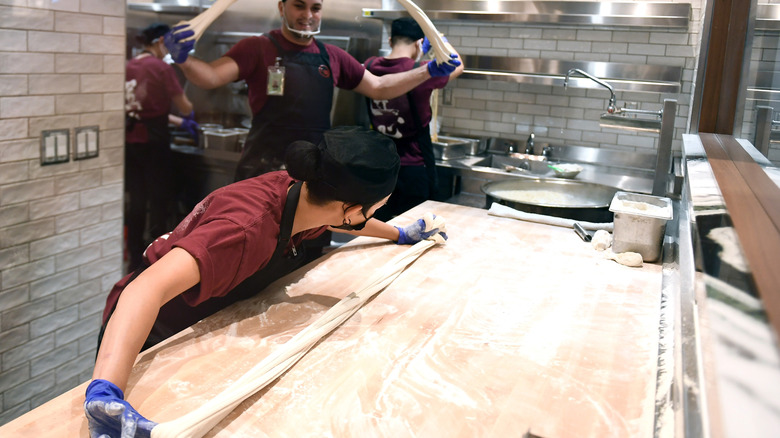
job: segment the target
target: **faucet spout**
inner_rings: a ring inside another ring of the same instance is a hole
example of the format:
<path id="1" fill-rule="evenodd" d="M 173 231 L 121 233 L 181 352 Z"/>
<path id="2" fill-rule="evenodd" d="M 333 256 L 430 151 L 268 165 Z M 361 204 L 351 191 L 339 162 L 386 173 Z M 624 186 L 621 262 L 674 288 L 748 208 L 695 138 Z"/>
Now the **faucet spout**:
<path id="1" fill-rule="evenodd" d="M 525 153 L 528 155 L 533 155 L 534 153 L 534 142 L 535 136 L 533 132 L 532 131 L 527 139 Z"/>
<path id="2" fill-rule="evenodd" d="M 613 114 L 616 110 L 616 98 L 614 90 L 612 86 L 596 77 L 580 69 L 572 68 L 567 73 L 564 80 L 564 88 L 568 87 L 569 78 L 573 73 L 577 73 L 593 81 L 607 89 L 610 93 L 610 97 L 607 109 L 608 114 Z"/>

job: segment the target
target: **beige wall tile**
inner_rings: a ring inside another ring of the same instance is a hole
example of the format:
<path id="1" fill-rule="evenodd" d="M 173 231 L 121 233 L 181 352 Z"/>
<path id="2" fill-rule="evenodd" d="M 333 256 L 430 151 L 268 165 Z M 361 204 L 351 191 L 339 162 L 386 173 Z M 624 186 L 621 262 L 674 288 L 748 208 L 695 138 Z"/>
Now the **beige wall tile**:
<path id="1" fill-rule="evenodd" d="M 54 16 L 55 20 L 54 26 L 56 31 L 61 32 L 91 33 L 98 34 L 103 32 L 103 21 L 102 17 L 82 13 L 56 12 Z"/>
<path id="2" fill-rule="evenodd" d="M 96 113 L 85 113 L 80 115 L 80 126 L 89 126 L 96 125 L 100 126 L 101 130 L 108 129 L 124 129 L 125 117 L 124 110 L 120 111 L 104 111 Z"/>
<path id="3" fill-rule="evenodd" d="M 39 141 L 36 137 L 32 139 L 27 138 L 19 140 L 0 141 L 0 163 L 5 162 L 24 160 L 30 160 L 39 156 Z M 25 119 L 17 119 L 24 121 L 24 129 L 25 127 L 24 137 L 27 137 L 27 124 Z M 3 125 L 3 121 L 0 120 L 0 134 L 2 134 Z"/>
<path id="4" fill-rule="evenodd" d="M 17 51 L 27 51 L 27 32 L 23 30 L 0 29 L 0 47 L 4 51 L 12 52 Z"/>
<path id="5" fill-rule="evenodd" d="M 79 92 L 80 84 L 80 75 L 74 74 L 48 74 L 44 75 L 29 75 L 29 93 L 33 95 L 48 94 L 66 94 Z"/>
<path id="6" fill-rule="evenodd" d="M 78 120 L 78 116 L 66 116 L 56 115 L 58 116 L 29 118 L 29 123 L 30 135 L 34 137 L 40 136 L 40 132 L 44 130 L 57 129 L 68 129 L 74 126 L 77 126 Z"/>
<path id="7" fill-rule="evenodd" d="M 0 52 L 0 74 L 13 73 L 50 73 L 54 72 L 54 55 L 50 54 L 36 53 L 6 53 Z"/>
<path id="8" fill-rule="evenodd" d="M 55 1 L 47 0 L 28 0 L 28 6 L 32 8 L 44 9 L 48 9 L 60 11 L 70 11 L 75 12 L 79 11 L 79 0 L 59 0 Z"/>
<path id="9" fill-rule="evenodd" d="M 124 93 L 120 92 L 121 93 L 103 93 L 103 109 L 110 111 L 115 110 L 124 111 Z"/>
<path id="10" fill-rule="evenodd" d="M 84 112 L 102 111 L 102 95 L 96 93 L 94 94 L 78 94 L 60 95 L 56 96 L 56 114 L 78 114 Z"/>
<path id="11" fill-rule="evenodd" d="M 107 35 L 119 35 L 124 37 L 126 33 L 125 22 L 125 17 L 102 17 L 103 25 L 103 33 Z"/>
<path id="12" fill-rule="evenodd" d="M 126 52 L 125 37 L 100 35 L 95 35 L 81 34 L 81 52 L 86 53 L 105 54 L 122 55 Z"/>
<path id="13" fill-rule="evenodd" d="M 0 141 L 5 140 L 10 140 L 19 139 L 27 137 L 28 130 L 27 129 L 27 119 L 17 118 L 19 119 L 0 119 Z"/>
<path id="14" fill-rule="evenodd" d="M 105 55 L 103 58 L 103 73 L 119 73 L 123 75 L 125 74 L 125 70 L 126 60 L 124 55 Z"/>
<path id="15" fill-rule="evenodd" d="M 101 73 L 103 69 L 103 57 L 99 55 L 75 54 L 57 54 L 55 57 L 55 71 L 58 73 Z"/>
<path id="16" fill-rule="evenodd" d="M 102 15 L 118 16 L 123 17 L 125 16 L 126 8 L 126 4 L 125 0 L 81 0 L 81 12 Z"/>
<path id="17" fill-rule="evenodd" d="M 80 42 L 79 34 L 74 33 L 54 32 L 50 32 L 28 31 L 28 48 L 30 52 L 47 52 L 66 53 L 71 52 L 78 53 Z"/>
<path id="18" fill-rule="evenodd" d="M 81 92 L 85 93 L 104 92 L 118 92 L 124 90 L 125 82 L 124 74 L 99 74 L 101 75 L 84 74 L 81 78 Z"/>
<path id="19" fill-rule="evenodd" d="M 31 116 L 44 116 L 54 114 L 54 98 L 51 96 L 22 96 L 18 97 L 8 97 L 0 98 L 0 118 L 30 117 Z"/>
<path id="20" fill-rule="evenodd" d="M 34 30 L 52 30 L 54 27 L 54 15 L 51 11 L 32 9 L 20 7 L 0 6 L 0 15 L 3 19 L 2 24 L 3 28 L 11 29 Z"/>
<path id="21" fill-rule="evenodd" d="M 124 126 L 119 129 L 103 130 L 100 131 L 100 139 L 101 147 L 115 147 L 124 148 L 125 135 Z"/>
<path id="22" fill-rule="evenodd" d="M 28 92 L 28 75 L 0 75 L 0 96 L 5 96 L 26 95 Z"/>

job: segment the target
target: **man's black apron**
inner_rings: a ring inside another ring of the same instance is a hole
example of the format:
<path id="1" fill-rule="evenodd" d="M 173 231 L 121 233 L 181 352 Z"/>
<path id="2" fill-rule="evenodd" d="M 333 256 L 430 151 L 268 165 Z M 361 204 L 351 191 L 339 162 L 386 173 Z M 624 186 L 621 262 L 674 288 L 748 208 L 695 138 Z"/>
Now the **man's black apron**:
<path id="1" fill-rule="evenodd" d="M 334 90 L 334 86 L 329 59 L 325 46 L 320 41 L 314 40 L 319 49 L 319 53 L 286 52 L 272 36 L 267 36 L 276 47 L 278 54 L 282 58 L 281 65 L 285 67 L 285 77 L 284 94 L 280 96 L 269 96 L 263 108 L 254 116 L 236 172 L 235 182 L 282 168 L 286 148 L 291 143 L 298 140 L 304 140 L 317 144 L 321 141 L 324 132 L 330 128 L 330 115 Z"/>
<path id="2" fill-rule="evenodd" d="M 305 260 L 305 248 L 296 248 L 288 253 L 286 251 L 290 243 L 294 217 L 299 199 L 302 182 L 297 182 L 289 188 L 281 220 L 279 236 L 275 250 L 271 258 L 266 265 L 222 297 L 214 297 L 196 306 L 188 306 L 178 296 L 161 307 L 158 316 L 150 333 L 143 347 L 144 350 L 164 340 L 197 322 L 238 301 L 252 297 L 264 290 L 269 284 L 301 266 Z M 149 265 L 146 265 L 136 271 L 127 284 L 131 282 Z M 106 325 L 102 326 L 98 340 L 98 350 L 102 339 Z"/>

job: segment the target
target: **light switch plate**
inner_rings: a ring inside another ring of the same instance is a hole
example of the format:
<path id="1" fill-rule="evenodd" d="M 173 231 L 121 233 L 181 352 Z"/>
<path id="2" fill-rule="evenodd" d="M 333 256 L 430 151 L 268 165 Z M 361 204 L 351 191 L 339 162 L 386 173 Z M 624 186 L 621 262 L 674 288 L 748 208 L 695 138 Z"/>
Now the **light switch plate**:
<path id="1" fill-rule="evenodd" d="M 61 163 L 70 161 L 69 154 L 70 150 L 69 139 L 70 132 L 69 129 L 59 129 L 55 130 L 45 130 L 41 132 L 41 148 L 40 155 L 41 165 L 45 165 Z"/>
<path id="2" fill-rule="evenodd" d="M 99 126 L 86 126 L 84 127 L 79 127 L 75 129 L 75 141 L 74 160 L 79 160 L 97 157 L 99 153 Z"/>

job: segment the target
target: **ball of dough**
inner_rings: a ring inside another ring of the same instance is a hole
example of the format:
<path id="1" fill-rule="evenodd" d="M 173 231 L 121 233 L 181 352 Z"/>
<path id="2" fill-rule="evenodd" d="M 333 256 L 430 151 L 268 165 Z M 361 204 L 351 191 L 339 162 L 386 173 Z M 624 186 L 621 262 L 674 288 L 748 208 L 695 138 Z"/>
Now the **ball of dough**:
<path id="1" fill-rule="evenodd" d="M 601 251 L 605 250 L 611 246 L 612 241 L 612 237 L 610 233 L 605 230 L 597 230 L 592 238 L 591 243 L 593 248 L 597 250 Z"/>
<path id="2" fill-rule="evenodd" d="M 634 267 L 639 267 L 643 266 L 643 258 L 640 253 L 632 252 L 622 252 L 624 253 L 613 254 L 611 258 L 615 261 L 625 266 Z"/>

